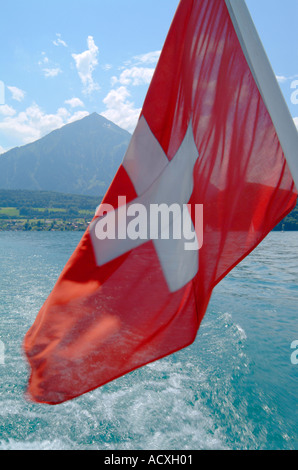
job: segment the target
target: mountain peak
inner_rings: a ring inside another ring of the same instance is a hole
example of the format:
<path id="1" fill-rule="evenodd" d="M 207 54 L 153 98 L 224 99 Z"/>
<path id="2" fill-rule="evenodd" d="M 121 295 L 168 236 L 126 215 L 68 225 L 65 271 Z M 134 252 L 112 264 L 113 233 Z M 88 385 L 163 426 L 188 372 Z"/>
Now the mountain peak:
<path id="1" fill-rule="evenodd" d="M 97 113 L 93 112 L 80 120 L 68 124 L 54 131 L 33 143 L 13 149 L 0 156 L 0 189 L 22 189 L 55 191 L 69 193 L 103 196 L 111 182 L 122 160 L 131 137 L 129 133 Z"/>

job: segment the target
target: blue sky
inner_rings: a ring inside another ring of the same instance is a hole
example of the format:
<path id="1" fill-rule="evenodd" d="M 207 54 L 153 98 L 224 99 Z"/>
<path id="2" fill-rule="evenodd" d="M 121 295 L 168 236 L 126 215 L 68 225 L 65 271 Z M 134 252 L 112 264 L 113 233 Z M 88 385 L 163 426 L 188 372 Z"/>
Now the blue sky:
<path id="1" fill-rule="evenodd" d="M 2 3 L 0 10 L 0 79 L 4 84 L 5 96 L 0 103 L 0 152 L 34 141 L 58 127 L 96 111 L 131 132 L 134 128 L 159 55 L 179 0 L 53 0 L 49 1 L 31 0 L 10 0 Z M 247 0 L 247 4 L 257 28 L 293 118 L 298 117 L 298 100 L 293 100 L 294 86 L 298 86 L 298 39 L 297 25 L 298 0 Z"/>

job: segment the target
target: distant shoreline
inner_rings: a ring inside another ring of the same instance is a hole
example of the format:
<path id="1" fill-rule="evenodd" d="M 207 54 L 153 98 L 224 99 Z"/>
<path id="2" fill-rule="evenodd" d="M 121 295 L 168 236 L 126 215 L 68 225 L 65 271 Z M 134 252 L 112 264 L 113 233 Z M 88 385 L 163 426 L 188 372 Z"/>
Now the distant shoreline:
<path id="1" fill-rule="evenodd" d="M 74 194 L 65 194 L 48 191 L 8 190 L 0 189 L 0 231 L 85 231 L 92 220 L 94 216 L 96 209 L 102 200 L 102 196 L 90 196 Z M 298 231 L 298 204 L 292 212 L 279 223 L 272 231 Z"/>
<path id="2" fill-rule="evenodd" d="M 14 220 L 4 219 L 0 219 L 0 232 L 64 232 L 68 231 L 73 232 L 85 232 L 89 225 L 91 221 L 73 220 L 64 220 L 60 219 L 54 220 L 47 220 L 43 221 L 39 219 L 28 222 L 28 219 L 18 219 Z M 279 223 L 271 232 L 298 232 L 298 226 L 293 228 L 292 227 L 288 228 L 285 223 L 283 228 Z"/>
<path id="3" fill-rule="evenodd" d="M 89 225 L 90 221 L 74 220 L 65 220 L 59 219 L 55 220 L 46 220 L 44 221 L 39 219 L 29 221 L 26 219 L 18 219 L 14 220 L 4 219 L 0 219 L 0 232 L 6 232 L 10 231 L 19 232 L 29 232 L 48 231 L 46 232 L 55 231 L 85 231 Z"/>
<path id="4" fill-rule="evenodd" d="M 96 208 L 103 197 L 65 194 L 47 191 L 7 190 L 0 190 L 0 231 L 85 231 L 89 224 L 93 218 Z"/>

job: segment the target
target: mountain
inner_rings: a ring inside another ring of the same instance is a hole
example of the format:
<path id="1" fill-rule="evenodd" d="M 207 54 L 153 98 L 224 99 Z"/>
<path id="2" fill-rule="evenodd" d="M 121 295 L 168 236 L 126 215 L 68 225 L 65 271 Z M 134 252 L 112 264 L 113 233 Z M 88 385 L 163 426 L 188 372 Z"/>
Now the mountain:
<path id="1" fill-rule="evenodd" d="M 61 128 L 30 144 L 12 149 L 0 156 L 0 189 L 18 189 L 52 191 L 58 192 L 99 196 L 103 196 L 112 180 L 122 160 L 131 137 L 129 133 L 96 113 L 94 113 L 80 120 L 66 125 Z"/>

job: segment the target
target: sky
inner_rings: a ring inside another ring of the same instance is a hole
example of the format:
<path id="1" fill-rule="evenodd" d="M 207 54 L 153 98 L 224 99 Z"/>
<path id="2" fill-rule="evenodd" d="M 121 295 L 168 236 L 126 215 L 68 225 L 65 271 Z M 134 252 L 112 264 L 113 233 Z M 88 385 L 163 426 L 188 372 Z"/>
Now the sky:
<path id="1" fill-rule="evenodd" d="M 134 129 L 156 65 L 179 0 L 25 0 L 10 0 L 0 3 L 0 153 L 36 140 L 55 129 L 94 112 L 101 114 L 132 133 Z M 245 0 L 254 21 L 292 116 L 298 126 L 298 0 Z"/>

